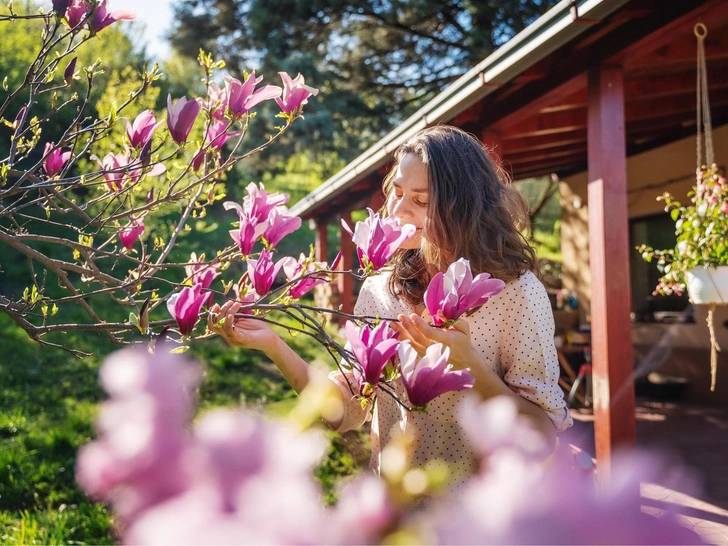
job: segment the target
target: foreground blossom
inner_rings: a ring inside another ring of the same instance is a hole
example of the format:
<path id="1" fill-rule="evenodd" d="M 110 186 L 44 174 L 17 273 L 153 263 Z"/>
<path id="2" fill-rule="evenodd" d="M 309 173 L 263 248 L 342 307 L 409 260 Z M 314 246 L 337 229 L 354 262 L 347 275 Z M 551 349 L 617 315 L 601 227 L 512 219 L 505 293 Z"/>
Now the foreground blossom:
<path id="1" fill-rule="evenodd" d="M 299 433 L 280 422 L 265 420 L 259 415 L 228 410 L 213 410 L 199 417 L 193 426 L 193 396 L 201 376 L 201 367 L 181 356 L 127 349 L 109 356 L 100 368 L 101 383 L 111 398 L 102 405 L 96 424 L 99 437 L 79 452 L 76 473 L 79 484 L 92 498 L 111 504 L 124 544 L 378 544 L 405 543 L 452 544 L 700 544 L 699 536 L 681 526 L 670 510 L 659 519 L 640 512 L 639 481 L 664 483 L 675 490 L 697 494 L 688 479 L 653 456 L 635 453 L 616 453 L 613 458 L 611 486 L 595 491 L 593 474 L 575 470 L 579 464 L 568 451 L 558 451 L 547 465 L 536 460 L 530 447 L 536 433 L 528 419 L 521 417 L 514 402 L 504 396 L 484 403 L 466 397 L 458 412 L 458 421 L 482 462 L 477 473 L 446 494 L 430 493 L 428 467 L 405 469 L 405 476 L 418 473 L 426 489 L 424 503 L 411 503 L 412 494 L 397 483 L 363 473 L 339 493 L 337 506 L 324 509 L 320 488 L 312 476 L 325 451 L 324 436 L 315 432 Z"/>
<path id="2" fill-rule="evenodd" d="M 59 175 L 70 158 L 72 154 L 70 151 L 64 152 L 59 148 L 54 148 L 50 142 L 45 144 L 44 153 L 45 159 L 43 163 L 44 170 L 49 177 L 54 177 Z"/>
<path id="3" fill-rule="evenodd" d="M 191 287 L 185 287 L 178 293 L 172 295 L 167 301 L 167 306 L 168 310 L 176 322 L 179 330 L 182 335 L 190 335 L 199 319 L 200 312 L 203 305 L 207 302 L 209 295 L 204 292 L 201 284 L 197 283 Z"/>
<path id="4" fill-rule="evenodd" d="M 469 261 L 462 258 L 449 266 L 445 273 L 440 272 L 435 275 L 429 284 L 424 296 L 424 303 L 433 320 L 433 325 L 439 326 L 458 319 L 462 315 L 485 304 L 489 298 L 500 293 L 506 285 L 502 280 L 493 278 L 487 273 L 482 273 L 473 278 Z"/>
<path id="5" fill-rule="evenodd" d="M 108 0 L 101 0 L 96 7 L 92 24 L 92 32 L 98 32 L 116 22 L 120 20 L 132 20 L 136 19 L 137 15 L 136 11 L 132 10 L 124 9 L 115 10 L 111 13 L 108 9 Z"/>
<path id="6" fill-rule="evenodd" d="M 111 501 L 115 513 L 125 523 L 132 521 L 143 511 L 184 491 L 192 477 L 183 457 L 191 443 L 185 428 L 192 416 L 192 400 L 201 377 L 201 367 L 195 362 L 161 351 L 151 356 L 144 349 L 128 349 L 115 353 L 106 359 L 100 371 L 101 384 L 112 398 L 102 406 L 95 426 L 100 435 L 98 440 L 81 448 L 78 455 L 76 472 L 78 483 L 94 499 Z"/>
<path id="7" fill-rule="evenodd" d="M 398 351 L 402 380 L 409 399 L 412 405 L 418 408 L 425 407 L 430 401 L 444 393 L 469 389 L 474 385 L 474 377 L 469 373 L 469 369 L 456 370 L 448 363 L 450 349 L 439 343 L 435 343 L 427 348 L 424 356 L 420 358 L 415 350 L 407 339 L 399 345 Z"/>
<path id="8" fill-rule="evenodd" d="M 400 225 L 394 217 L 381 218 L 379 214 L 367 208 L 369 215 L 365 221 L 357 222 L 353 231 L 346 222 L 342 219 L 342 227 L 352 235 L 352 240 L 357 247 L 357 251 L 362 269 L 370 271 L 377 271 L 381 269 L 402 243 L 413 236 L 416 231 L 415 226 L 410 224 Z"/>
<path id="9" fill-rule="evenodd" d="M 377 387 L 386 366 L 397 352 L 400 343 L 395 334 L 389 327 L 389 323 L 385 321 L 373 328 L 367 325 L 357 328 L 352 321 L 347 321 L 345 328 L 350 348 L 361 369 L 355 369 L 355 375 L 360 379 L 361 387 L 365 383 L 372 387 Z"/>

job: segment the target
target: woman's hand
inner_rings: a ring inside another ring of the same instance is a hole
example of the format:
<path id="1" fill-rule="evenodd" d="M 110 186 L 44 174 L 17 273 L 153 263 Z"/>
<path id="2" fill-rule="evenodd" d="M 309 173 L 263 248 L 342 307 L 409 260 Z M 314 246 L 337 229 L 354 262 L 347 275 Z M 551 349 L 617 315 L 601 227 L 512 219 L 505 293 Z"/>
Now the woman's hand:
<path id="1" fill-rule="evenodd" d="M 208 318 L 208 329 L 222 337 L 230 346 L 255 349 L 263 351 L 272 347 L 279 337 L 264 321 L 248 318 L 236 318 L 235 315 L 241 307 L 240 303 L 229 301 L 221 307 L 217 304 L 212 305 Z"/>
<path id="2" fill-rule="evenodd" d="M 475 365 L 480 357 L 472 343 L 468 323 L 463 319 L 458 320 L 455 324 L 447 328 L 436 328 L 428 324 L 418 315 L 414 313 L 408 316 L 401 314 L 397 317 L 400 323 L 394 322 L 390 323 L 393 330 L 398 333 L 400 340 L 409 340 L 420 356 L 424 355 L 427 348 L 434 343 L 441 343 L 450 349 L 450 355 L 449 362 L 458 368 L 466 368 Z"/>

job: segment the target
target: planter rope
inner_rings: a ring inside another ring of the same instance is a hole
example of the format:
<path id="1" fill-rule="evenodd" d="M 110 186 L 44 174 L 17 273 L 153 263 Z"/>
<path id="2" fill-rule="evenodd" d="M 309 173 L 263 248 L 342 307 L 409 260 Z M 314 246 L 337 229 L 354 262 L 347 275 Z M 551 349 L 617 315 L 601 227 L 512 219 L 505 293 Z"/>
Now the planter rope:
<path id="1" fill-rule="evenodd" d="M 708 33 L 707 27 L 702 23 L 697 23 L 694 28 L 694 33 L 697 39 L 697 84 L 696 88 L 697 118 L 697 140 L 696 144 L 697 160 L 696 174 L 699 184 L 702 176 L 701 171 L 703 165 L 709 166 L 714 163 L 714 151 L 712 137 L 712 122 L 709 101 L 707 73 L 707 66 L 704 41 Z M 714 321 L 714 315 L 717 303 L 713 302 L 709 304 L 707 323 L 710 334 L 711 352 L 711 391 L 715 390 L 717 378 L 718 352 L 721 350 L 717 342 Z M 718 294 L 719 292 L 712 275 L 708 275 Z M 703 164 L 703 136 L 705 141 L 705 163 Z M 721 304 L 726 304 L 721 298 Z"/>

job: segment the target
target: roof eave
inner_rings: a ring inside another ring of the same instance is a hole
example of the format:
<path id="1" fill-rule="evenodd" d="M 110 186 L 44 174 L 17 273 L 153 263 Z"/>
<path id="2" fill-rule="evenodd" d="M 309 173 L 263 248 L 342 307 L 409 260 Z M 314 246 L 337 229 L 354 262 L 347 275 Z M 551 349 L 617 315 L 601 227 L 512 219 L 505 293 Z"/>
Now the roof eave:
<path id="1" fill-rule="evenodd" d="M 373 172 L 388 162 L 392 154 L 400 144 L 422 129 L 452 118 L 535 64 L 585 31 L 591 25 L 586 25 L 578 19 L 602 20 L 631 0 L 563 0 L 492 54 L 479 63 L 380 140 L 292 207 L 291 213 L 306 217 L 323 201 L 331 199 L 345 190 L 351 184 Z M 571 8 L 575 5 L 580 19 L 572 17 Z"/>

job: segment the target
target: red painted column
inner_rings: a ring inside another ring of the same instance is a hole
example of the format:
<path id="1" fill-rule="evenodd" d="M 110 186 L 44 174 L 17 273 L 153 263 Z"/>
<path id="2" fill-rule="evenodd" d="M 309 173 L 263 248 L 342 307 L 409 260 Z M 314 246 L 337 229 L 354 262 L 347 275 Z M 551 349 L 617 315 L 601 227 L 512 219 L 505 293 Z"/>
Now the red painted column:
<path id="1" fill-rule="evenodd" d="M 338 289 L 340 294 L 341 310 L 347 313 L 352 313 L 354 305 L 353 280 L 350 275 L 338 275 L 337 282 Z M 351 237 L 343 228 L 340 228 L 340 250 L 342 254 L 339 269 L 345 271 L 351 271 L 353 267 L 353 253 L 354 249 Z M 349 210 L 341 214 L 341 219 L 345 221 L 348 225 L 353 227 L 351 219 L 351 214 Z M 340 317 L 339 324 L 343 325 L 347 319 Z"/>
<path id="2" fill-rule="evenodd" d="M 315 261 L 328 262 L 328 231 L 327 233 L 328 224 L 324 221 L 316 222 L 315 247 Z"/>
<path id="3" fill-rule="evenodd" d="M 592 282 L 591 326 L 592 330 L 594 405 L 596 455 L 601 476 L 608 481 L 612 453 L 616 447 L 633 446 L 636 442 L 635 409 L 633 378 L 633 355 L 630 314 L 630 284 L 626 154 L 623 76 L 620 66 L 598 66 L 590 71 L 588 77 L 588 195 L 589 241 Z"/>

